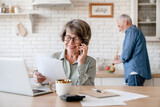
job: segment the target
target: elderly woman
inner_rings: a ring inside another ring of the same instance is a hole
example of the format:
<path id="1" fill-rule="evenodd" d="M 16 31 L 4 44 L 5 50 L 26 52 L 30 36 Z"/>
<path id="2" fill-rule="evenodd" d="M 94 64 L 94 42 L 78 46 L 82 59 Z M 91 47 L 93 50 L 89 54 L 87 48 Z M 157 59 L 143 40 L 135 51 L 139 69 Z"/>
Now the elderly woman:
<path id="1" fill-rule="evenodd" d="M 77 20 L 72 20 L 67 23 L 65 25 L 61 35 L 61 38 L 64 43 L 65 48 L 62 52 L 58 52 L 53 54 L 53 58 L 55 58 L 62 61 L 65 74 L 67 78 L 72 80 L 72 85 L 94 85 L 94 80 L 96 72 L 96 60 L 93 58 L 89 56 L 87 56 L 88 49 L 88 45 L 91 37 L 91 31 L 90 27 L 86 22 L 82 20 L 76 19 Z M 41 83 L 41 82 L 45 81 L 46 77 L 41 74 L 42 73 L 36 72 L 35 71 L 34 77 L 37 83 Z"/>

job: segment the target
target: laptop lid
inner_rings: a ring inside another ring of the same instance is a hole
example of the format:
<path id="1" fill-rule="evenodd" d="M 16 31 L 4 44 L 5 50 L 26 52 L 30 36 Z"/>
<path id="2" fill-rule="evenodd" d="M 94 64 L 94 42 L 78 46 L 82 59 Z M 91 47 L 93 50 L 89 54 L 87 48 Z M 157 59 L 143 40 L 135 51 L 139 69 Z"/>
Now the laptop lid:
<path id="1" fill-rule="evenodd" d="M 0 91 L 5 92 L 20 94 L 25 95 L 34 96 L 33 90 L 32 89 L 29 78 L 25 64 L 24 60 L 19 58 L 0 58 L 0 82 L 1 88 L 0 86 Z M 36 94 L 35 95 L 40 95 L 38 94 L 42 93 L 40 94 L 48 93 L 49 92 L 43 92 L 45 91 Z"/>

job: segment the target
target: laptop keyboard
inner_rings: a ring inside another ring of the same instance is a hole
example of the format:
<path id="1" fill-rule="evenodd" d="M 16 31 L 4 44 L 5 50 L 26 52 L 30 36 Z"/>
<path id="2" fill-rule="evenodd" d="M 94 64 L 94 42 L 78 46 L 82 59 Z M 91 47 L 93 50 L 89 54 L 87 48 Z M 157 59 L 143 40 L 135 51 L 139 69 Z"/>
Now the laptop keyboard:
<path id="1" fill-rule="evenodd" d="M 46 91 L 42 90 L 33 89 L 33 93 L 37 93 L 44 92 Z"/>

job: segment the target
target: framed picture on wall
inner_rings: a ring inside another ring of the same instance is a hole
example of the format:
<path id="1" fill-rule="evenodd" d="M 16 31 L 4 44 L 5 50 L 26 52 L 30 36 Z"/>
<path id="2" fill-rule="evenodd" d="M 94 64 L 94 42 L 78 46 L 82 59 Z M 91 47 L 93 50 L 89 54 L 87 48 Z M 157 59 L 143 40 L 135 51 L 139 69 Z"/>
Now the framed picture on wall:
<path id="1" fill-rule="evenodd" d="M 113 3 L 90 3 L 89 6 L 89 16 L 92 17 L 113 17 Z"/>

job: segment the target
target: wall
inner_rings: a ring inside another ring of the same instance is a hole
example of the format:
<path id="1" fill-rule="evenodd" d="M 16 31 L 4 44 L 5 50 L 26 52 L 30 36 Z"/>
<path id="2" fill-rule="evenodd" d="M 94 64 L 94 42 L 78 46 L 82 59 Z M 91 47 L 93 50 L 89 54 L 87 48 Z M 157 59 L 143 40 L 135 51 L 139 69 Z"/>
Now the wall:
<path id="1" fill-rule="evenodd" d="M 124 34 L 119 33 L 116 23 L 116 19 L 120 14 L 125 13 L 131 15 L 130 6 L 131 8 L 130 0 L 71 0 L 74 6 L 75 7 L 49 7 L 45 8 L 36 7 L 32 7 L 32 0 L 1 0 L 1 2 L 5 2 L 7 4 L 12 4 L 17 5 L 25 12 L 33 12 L 38 13 L 33 16 L 34 20 L 33 29 L 33 34 L 30 29 L 30 22 L 27 16 L 0 16 L 0 57 L 20 57 L 25 59 L 28 68 L 32 70 L 36 69 L 36 66 L 34 54 L 38 52 L 39 53 L 43 53 L 46 55 L 50 55 L 55 52 L 63 50 L 63 43 L 60 38 L 59 35 L 64 24 L 68 21 L 72 19 L 81 19 L 87 21 L 91 27 L 92 31 L 92 37 L 89 46 L 89 50 L 88 55 L 92 56 L 96 58 L 101 57 L 105 59 L 112 59 L 116 53 L 118 46 L 121 46 L 121 50 L 124 37 Z M 114 18 L 89 18 L 89 3 L 99 3 L 114 3 Z M 147 42 L 148 51 L 150 59 L 151 66 L 156 68 L 160 68 L 160 42 Z M 28 32 L 27 37 L 16 36 L 16 25 L 21 22 L 24 25 Z M 118 65 L 118 69 L 123 69 L 122 64 Z"/>

